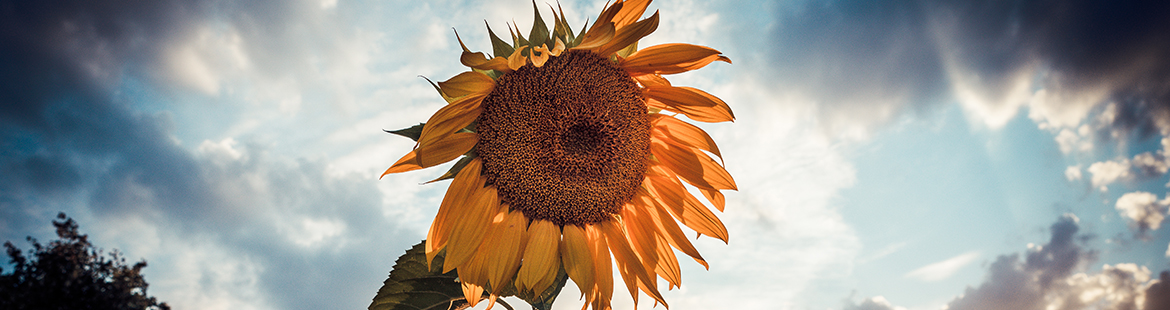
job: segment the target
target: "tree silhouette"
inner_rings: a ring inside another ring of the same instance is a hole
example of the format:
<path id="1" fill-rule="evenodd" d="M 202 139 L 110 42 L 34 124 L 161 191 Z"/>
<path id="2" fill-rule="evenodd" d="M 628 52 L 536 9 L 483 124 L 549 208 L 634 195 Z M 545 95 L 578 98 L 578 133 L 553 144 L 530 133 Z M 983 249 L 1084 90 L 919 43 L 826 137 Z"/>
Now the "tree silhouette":
<path id="1" fill-rule="evenodd" d="M 87 240 L 87 235 L 79 234 L 77 223 L 63 213 L 58 213 L 57 220 L 53 221 L 58 239 L 44 246 L 31 237 L 26 238 L 33 246 L 27 258 L 10 242 L 5 242 L 4 246 L 14 268 L 13 272 L 5 275 L 0 267 L 0 309 L 15 310 L 34 309 L 39 310 L 64 309 L 157 310 L 170 309 L 166 303 L 159 303 L 155 298 L 146 295 L 147 285 L 140 272 L 147 265 L 144 260 L 127 267 L 125 260 L 117 250 L 113 250 L 107 257 Z"/>

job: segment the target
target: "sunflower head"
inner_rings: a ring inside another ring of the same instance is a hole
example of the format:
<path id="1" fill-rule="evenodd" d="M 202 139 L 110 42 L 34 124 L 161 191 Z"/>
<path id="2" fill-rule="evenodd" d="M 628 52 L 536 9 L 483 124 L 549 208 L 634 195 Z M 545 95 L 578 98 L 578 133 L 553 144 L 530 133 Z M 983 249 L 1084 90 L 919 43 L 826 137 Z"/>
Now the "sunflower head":
<path id="1" fill-rule="evenodd" d="M 382 175 L 415 170 L 459 159 L 450 170 L 434 181 L 453 179 L 426 239 L 428 262 L 445 249 L 444 272 L 456 269 L 468 303 L 475 305 L 485 294 L 491 302 L 508 291 L 528 300 L 543 298 L 560 274 L 576 282 L 586 303 L 596 309 L 607 309 L 612 296 L 614 263 L 636 303 L 639 290 L 666 305 L 658 289 L 658 277 L 666 280 L 669 290 L 681 284 L 676 249 L 707 266 L 677 223 L 726 242 L 728 231 L 707 205 L 692 195 L 689 186 L 702 193 L 709 203 L 722 212 L 725 203 L 721 190 L 736 190 L 735 182 L 722 165 L 721 153 L 709 135 L 680 117 L 703 122 L 729 122 L 735 118 L 724 101 L 699 89 L 672 85 L 662 76 L 699 69 L 715 61 L 731 62 L 717 50 L 692 44 L 662 44 L 638 50 L 637 41 L 658 28 L 658 12 L 642 20 L 650 0 L 617 1 L 605 8 L 594 23 L 576 35 L 559 9 L 552 9 L 554 22 L 551 30 L 536 11 L 534 26 L 527 37 L 509 26 L 510 44 L 488 28 L 494 57 L 470 51 L 456 34 L 463 51 L 459 61 L 472 69 L 433 86 L 448 103 L 425 123 L 393 133 L 410 137 L 419 143 Z"/>

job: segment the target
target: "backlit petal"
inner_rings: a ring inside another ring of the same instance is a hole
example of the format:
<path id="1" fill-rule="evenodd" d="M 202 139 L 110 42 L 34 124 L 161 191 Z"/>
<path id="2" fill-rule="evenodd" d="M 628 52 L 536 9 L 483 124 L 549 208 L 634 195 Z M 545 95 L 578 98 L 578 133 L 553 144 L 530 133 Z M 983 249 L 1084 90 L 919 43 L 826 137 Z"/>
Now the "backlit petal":
<path id="1" fill-rule="evenodd" d="M 651 123 L 655 132 L 664 134 L 670 139 L 661 139 L 665 142 L 669 143 L 673 142 L 679 144 L 704 150 L 721 157 L 721 154 L 714 140 L 704 131 L 698 127 L 668 115 L 659 114 L 652 116 Z"/>
<path id="2" fill-rule="evenodd" d="M 673 43 L 651 46 L 638 51 L 623 60 L 620 65 L 628 71 L 633 76 L 645 74 L 675 74 L 698 69 L 703 67 L 714 61 L 723 61 L 731 64 L 731 59 L 724 56 L 717 50 L 703 46 L 680 43 Z"/>
<path id="3" fill-rule="evenodd" d="M 498 294 L 513 281 L 520 266 L 526 240 L 527 221 L 522 212 L 518 211 L 507 212 L 507 205 L 502 205 L 500 212 L 506 212 L 503 221 L 493 223 L 491 239 L 486 240 L 480 251 L 485 251 L 489 255 L 485 261 L 485 267 L 492 294 Z"/>
<path id="4" fill-rule="evenodd" d="M 456 217 L 451 230 L 451 234 L 447 244 L 443 272 L 448 272 L 462 264 L 476 252 L 483 240 L 488 229 L 499 209 L 499 198 L 494 187 L 489 186 L 476 191 L 468 201 L 467 212 Z"/>
<path id="5" fill-rule="evenodd" d="M 726 227 L 713 213 L 687 192 L 685 188 L 675 177 L 658 177 L 647 177 L 648 188 L 659 205 L 663 207 L 680 222 L 701 234 L 711 236 L 727 242 L 728 238 Z"/>
<path id="6" fill-rule="evenodd" d="M 523 262 L 517 275 L 516 285 L 517 289 L 530 291 L 534 297 L 545 291 L 555 279 L 561 263 L 558 247 L 561 238 L 561 232 L 557 225 L 549 221 L 543 220 L 534 220 L 528 228 L 528 242 L 524 249 Z"/>
<path id="7" fill-rule="evenodd" d="M 567 225 L 563 227 L 562 238 L 559 247 L 564 268 L 569 278 L 573 280 L 581 291 L 582 296 L 590 295 L 595 290 L 594 285 L 594 262 L 584 230 L 580 227 L 576 225 Z"/>
<path id="8" fill-rule="evenodd" d="M 419 166 L 417 160 L 417 155 L 415 150 L 413 150 L 405 155 L 399 160 L 385 171 L 380 177 L 381 178 L 388 174 L 394 173 L 398 173 L 422 169 L 423 167 Z"/>
<path id="9" fill-rule="evenodd" d="M 651 0 L 631 0 L 627 1 L 623 1 L 623 5 L 620 10 L 612 19 L 616 27 L 620 29 L 621 28 L 634 23 L 639 18 L 643 15 Z"/>
<path id="10" fill-rule="evenodd" d="M 477 305 L 481 298 L 483 293 L 483 287 L 478 285 L 473 284 L 466 282 L 462 282 L 462 286 L 465 297 L 466 300 L 471 307 L 473 307 Z"/>
<path id="11" fill-rule="evenodd" d="M 735 182 L 726 170 L 706 154 L 691 148 L 674 146 L 656 141 L 651 141 L 651 152 L 659 161 L 662 165 L 668 168 L 687 182 L 697 187 L 711 189 L 737 189 Z"/>
<path id="12" fill-rule="evenodd" d="M 656 30 L 659 22 L 659 15 L 656 11 L 652 16 L 644 20 L 636 22 L 626 27 L 618 28 L 615 32 L 613 39 L 602 47 L 594 50 L 599 55 L 607 56 L 625 48 L 630 45 L 635 43 L 642 38 Z"/>
<path id="13" fill-rule="evenodd" d="M 722 100 L 704 91 L 695 88 L 687 87 L 649 86 L 643 90 L 648 105 L 658 105 L 650 101 L 656 101 L 668 107 L 663 109 L 680 112 L 698 121 L 711 122 L 734 121 L 734 116 L 729 106 Z"/>
<path id="14" fill-rule="evenodd" d="M 647 212 L 652 218 L 659 235 L 663 236 L 670 245 L 691 257 L 706 268 L 709 268 L 708 264 L 701 256 L 697 250 L 685 235 L 670 214 L 652 197 L 647 193 L 644 187 L 638 197 L 642 201 L 641 205 L 644 205 L 648 210 Z"/>
<path id="15" fill-rule="evenodd" d="M 482 162 L 478 157 L 470 161 L 453 179 L 443 199 L 437 214 L 428 233 L 426 241 L 426 251 L 428 267 L 439 250 L 446 246 L 455 218 L 473 210 L 468 210 L 467 207 L 472 205 L 467 203 L 470 197 L 484 185 L 483 180 L 480 174 Z"/>
<path id="16" fill-rule="evenodd" d="M 638 300 L 637 290 L 642 289 L 652 296 L 656 300 L 666 305 L 663 298 L 656 288 L 656 283 L 645 268 L 643 264 L 638 258 L 621 227 L 613 221 L 605 221 L 600 223 L 600 227 L 605 236 L 619 271 L 629 290 L 635 304 Z"/>

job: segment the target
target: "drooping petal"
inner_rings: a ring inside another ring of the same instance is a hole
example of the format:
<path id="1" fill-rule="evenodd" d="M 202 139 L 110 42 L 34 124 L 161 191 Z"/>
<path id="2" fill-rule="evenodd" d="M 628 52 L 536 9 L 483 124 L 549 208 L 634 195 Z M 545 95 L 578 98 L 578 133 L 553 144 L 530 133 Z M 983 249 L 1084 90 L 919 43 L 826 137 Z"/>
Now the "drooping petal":
<path id="1" fill-rule="evenodd" d="M 680 43 L 672 43 L 651 46 L 638 51 L 623 60 L 620 65 L 633 76 L 645 74 L 675 74 L 698 69 L 703 67 L 714 61 L 723 61 L 731 64 L 731 59 L 724 56 L 717 50 L 703 46 Z"/>
<path id="2" fill-rule="evenodd" d="M 609 304 L 613 294 L 613 288 L 612 265 L 610 248 L 605 234 L 600 228 L 598 224 L 585 224 L 586 242 L 590 248 L 594 269 L 593 279 L 594 279 L 593 295 L 586 298 L 591 298 L 592 302 L 587 302 L 587 304 L 592 304 L 594 309 L 609 309 Z"/>
<path id="3" fill-rule="evenodd" d="M 599 24 L 595 24 L 594 28 L 584 34 L 581 38 L 581 43 L 570 49 L 573 50 L 589 50 L 603 46 L 613 40 L 616 31 L 612 23 L 601 23 Z"/>
<path id="4" fill-rule="evenodd" d="M 659 86 L 671 86 L 670 82 L 660 75 L 656 74 L 645 74 L 641 75 L 632 76 L 636 81 L 644 87 Z"/>
<path id="5" fill-rule="evenodd" d="M 468 125 L 480 115 L 482 110 L 481 103 L 487 94 L 472 94 L 461 98 L 445 106 L 430 117 L 423 129 L 418 140 L 419 148 L 423 148 L 427 145 L 443 139 Z M 426 157 L 426 154 L 420 152 L 418 157 Z"/>
<path id="6" fill-rule="evenodd" d="M 537 296 L 546 290 L 553 282 L 561 265 L 561 260 L 558 245 L 561 240 L 561 232 L 557 225 L 548 220 L 533 220 L 528 229 L 528 242 L 524 248 L 523 261 L 516 279 L 516 286 L 519 290 L 532 292 L 532 296 Z"/>
<path id="7" fill-rule="evenodd" d="M 563 52 L 564 52 L 566 48 L 564 43 L 560 38 L 556 38 L 554 48 L 551 50 L 549 52 L 551 56 L 558 56 Z"/>
<path id="8" fill-rule="evenodd" d="M 468 212 L 474 212 L 466 208 L 472 205 L 466 202 L 484 185 L 480 173 L 482 165 L 482 159 L 476 158 L 471 160 L 454 178 L 445 195 L 435 218 L 428 233 L 426 241 L 426 253 L 429 266 L 440 249 L 445 247 L 456 218 Z"/>
<path id="9" fill-rule="evenodd" d="M 631 25 L 617 29 L 612 40 L 601 47 L 593 50 L 599 55 L 607 56 L 625 48 L 630 45 L 635 43 L 642 38 L 656 30 L 659 20 L 659 16 L 656 11 L 651 17 L 641 21 L 636 22 Z"/>
<path id="10" fill-rule="evenodd" d="M 671 286 L 668 289 L 681 286 L 681 272 L 679 264 L 673 250 L 665 238 L 659 235 L 653 236 L 658 239 L 656 243 L 657 264 L 654 269 L 656 274 L 667 280 Z"/>
<path id="11" fill-rule="evenodd" d="M 725 205 L 725 198 L 723 194 L 719 190 L 707 189 L 699 189 L 711 203 L 720 211 L 724 211 Z"/>
<path id="12" fill-rule="evenodd" d="M 478 285 L 473 284 L 466 282 L 462 282 L 462 286 L 465 297 L 466 300 L 471 307 L 475 307 L 481 299 L 483 292 L 483 287 Z"/>
<path id="13" fill-rule="evenodd" d="M 462 64 L 471 68 L 482 70 L 497 70 L 506 72 L 511 71 L 507 64 L 507 59 L 499 56 L 489 59 L 483 52 L 471 52 L 462 41 L 456 30 L 456 35 L 463 51 L 460 58 Z M 489 26 L 488 30 L 494 40 L 499 40 L 491 31 Z"/>
<path id="14" fill-rule="evenodd" d="M 494 186 L 488 186 L 477 191 L 466 203 L 470 204 L 466 208 L 468 212 L 455 217 L 446 249 L 446 255 L 444 263 L 444 273 L 454 269 L 468 260 L 479 248 L 489 228 L 494 221 L 502 221 L 498 213 L 499 209 L 499 198 Z"/>
<path id="15" fill-rule="evenodd" d="M 666 143 L 675 142 L 683 145 L 700 149 L 710 152 L 721 158 L 721 154 L 715 142 L 706 132 L 694 125 L 687 123 L 669 115 L 658 114 L 652 116 L 651 123 L 655 132 L 665 134 L 667 139 L 662 139 Z"/>
<path id="16" fill-rule="evenodd" d="M 722 100 L 704 91 L 695 88 L 687 87 L 655 86 L 645 87 L 643 93 L 647 99 L 647 106 L 664 105 L 664 109 L 680 112 L 697 121 L 711 122 L 734 121 L 734 116 L 729 106 Z"/>
<path id="17" fill-rule="evenodd" d="M 421 146 L 413 152 L 417 155 L 416 164 L 424 168 L 441 164 L 452 160 L 466 153 L 472 149 L 478 140 L 478 134 L 466 132 L 453 134 L 446 138 L 430 144 Z"/>
<path id="18" fill-rule="evenodd" d="M 451 97 L 461 97 L 470 94 L 487 94 L 491 92 L 495 85 L 495 81 L 490 77 L 482 73 L 472 71 L 468 71 L 459 74 L 446 81 L 437 82 L 444 93 Z"/>
<path id="19" fill-rule="evenodd" d="M 533 48 L 531 53 L 533 54 L 530 58 L 532 62 L 535 67 L 542 67 L 545 62 L 549 59 L 549 51 L 546 44 L 542 44 L 541 46 Z"/>
<path id="20" fill-rule="evenodd" d="M 649 195 L 646 188 L 641 188 L 638 198 L 642 202 L 638 205 L 644 206 L 647 210 L 647 214 L 652 218 L 652 222 L 659 235 L 663 237 L 670 245 L 691 257 L 697 262 L 706 268 L 710 268 L 707 263 L 689 240 L 675 221 L 667 211 Z"/>
<path id="21" fill-rule="evenodd" d="M 508 58 L 508 64 L 509 68 L 513 70 L 517 70 L 522 67 L 527 63 L 528 58 L 522 54 L 525 50 L 530 48 L 527 46 L 521 46 L 516 49 Z"/>
<path id="22" fill-rule="evenodd" d="M 580 290 L 583 297 L 587 295 L 592 295 L 594 291 L 594 263 L 593 256 L 590 251 L 590 246 L 584 229 L 576 225 L 570 225 L 563 226 L 562 238 L 559 246 L 559 250 L 561 254 L 562 263 L 567 274 L 576 284 Z"/>
<path id="23" fill-rule="evenodd" d="M 494 223 L 491 240 L 485 240 L 485 246 L 481 246 L 480 251 L 485 251 L 488 255 L 485 261 L 485 267 L 492 294 L 498 294 L 513 281 L 520 266 L 522 255 L 526 241 L 527 220 L 521 211 L 515 211 L 507 212 L 507 205 L 501 205 L 500 211 L 506 213 L 503 221 Z"/>
<path id="24" fill-rule="evenodd" d="M 637 290 L 641 289 L 661 303 L 666 304 L 660 293 L 656 290 L 656 281 L 644 267 L 643 263 L 639 259 L 636 253 L 632 248 L 622 228 L 612 220 L 610 221 L 603 221 L 599 225 L 606 238 L 619 271 L 629 290 L 635 304 L 638 300 Z"/>
<path id="25" fill-rule="evenodd" d="M 593 26 L 590 27 L 584 36 L 588 37 L 589 33 L 597 31 L 601 31 L 602 28 L 608 25 L 616 30 L 616 26 L 613 22 L 613 18 L 621 11 L 624 6 L 624 1 L 618 1 L 605 8 L 595 21 Z M 582 44 L 584 44 L 583 40 Z"/>
<path id="26" fill-rule="evenodd" d="M 656 141 L 651 141 L 651 153 L 658 159 L 660 163 L 691 184 L 699 188 L 716 189 L 726 189 L 737 190 L 736 184 L 730 174 L 721 166 L 706 154 L 691 148 L 674 146 Z"/>
<path id="27" fill-rule="evenodd" d="M 680 222 L 701 234 L 711 236 L 727 242 L 728 236 L 726 228 L 719 218 L 686 191 L 685 187 L 674 177 L 647 177 L 648 182 L 644 183 L 655 197 L 657 203 L 663 207 Z"/>

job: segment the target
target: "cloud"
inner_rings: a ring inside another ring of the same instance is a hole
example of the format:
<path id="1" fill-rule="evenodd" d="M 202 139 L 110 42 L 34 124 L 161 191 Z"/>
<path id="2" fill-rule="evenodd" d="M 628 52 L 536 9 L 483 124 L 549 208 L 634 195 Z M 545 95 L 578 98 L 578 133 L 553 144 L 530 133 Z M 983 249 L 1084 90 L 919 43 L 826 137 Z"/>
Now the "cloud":
<path id="1" fill-rule="evenodd" d="M 1121 180 L 1126 180 L 1132 177 L 1130 172 L 1131 166 L 1128 159 L 1122 159 L 1119 161 L 1107 161 L 1097 162 L 1090 165 L 1087 170 L 1091 175 L 1091 183 L 1094 188 L 1099 188 L 1102 192 L 1107 191 L 1108 185 Z"/>
<path id="2" fill-rule="evenodd" d="M 1070 166 L 1066 168 L 1065 172 L 1065 176 L 1068 181 L 1078 181 L 1082 179 L 1082 169 L 1080 165 L 1076 165 L 1074 166 Z"/>
<path id="3" fill-rule="evenodd" d="M 863 300 L 860 304 L 855 304 L 851 301 L 846 300 L 846 304 L 843 310 L 905 310 L 906 308 L 893 305 L 882 296 L 874 296 Z"/>
<path id="4" fill-rule="evenodd" d="M 1067 214 L 1051 226 L 1051 238 L 1047 244 L 1037 247 L 1025 254 L 1022 261 L 1019 254 L 1002 255 L 990 265 L 986 281 L 977 288 L 968 287 L 964 293 L 947 304 L 948 310 L 990 309 L 1013 309 L 1030 310 L 1053 309 L 1096 309 L 1125 310 L 1153 309 L 1149 298 L 1158 281 L 1150 281 L 1150 271 L 1146 267 L 1127 263 L 1103 266 L 1098 273 L 1077 272 L 1096 260 L 1096 252 L 1082 248 L 1076 240 L 1086 238 L 1076 234 L 1079 229 L 1076 217 Z"/>
<path id="5" fill-rule="evenodd" d="M 948 278 L 960 269 L 970 264 L 980 257 L 979 251 L 972 251 L 938 262 L 930 264 L 906 273 L 903 277 L 914 278 L 926 282 L 936 282 Z"/>
<path id="6" fill-rule="evenodd" d="M 1158 200 L 1156 195 L 1147 192 L 1137 191 L 1122 195 L 1116 202 L 1115 207 L 1121 215 L 1130 219 L 1136 224 L 1140 232 L 1144 233 L 1150 230 L 1157 230 L 1163 221 L 1168 208 L 1170 208 L 1170 199 Z"/>

